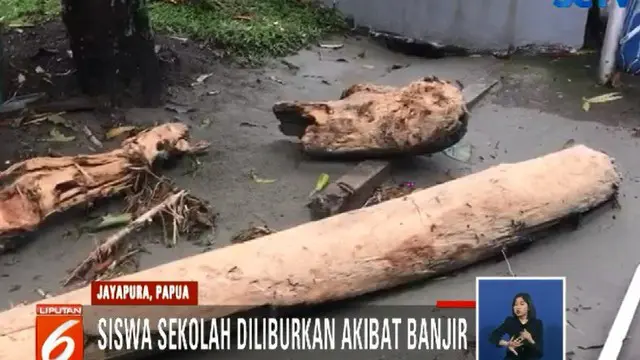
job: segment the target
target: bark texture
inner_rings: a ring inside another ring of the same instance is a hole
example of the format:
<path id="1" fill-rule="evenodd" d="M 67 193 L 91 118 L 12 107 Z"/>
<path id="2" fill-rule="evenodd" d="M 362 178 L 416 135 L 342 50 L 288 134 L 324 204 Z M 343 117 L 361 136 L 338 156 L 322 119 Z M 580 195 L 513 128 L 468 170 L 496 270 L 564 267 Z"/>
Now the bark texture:
<path id="1" fill-rule="evenodd" d="M 249 242 L 233 245 L 173 262 L 120 278 L 124 280 L 194 280 L 199 282 L 199 305 L 229 305 L 206 309 L 195 307 L 176 307 L 170 315 L 220 317 L 248 308 L 266 305 L 287 305 L 317 303 L 353 297 L 378 290 L 393 287 L 416 279 L 435 277 L 499 254 L 504 247 L 533 241 L 531 235 L 558 223 L 562 219 L 594 209 L 616 195 L 620 178 L 609 156 L 583 146 L 572 148 L 521 163 L 505 164 L 373 206 L 341 214 L 262 237 Z M 34 359 L 34 303 L 0 313 L 0 359 Z M 166 309 L 149 306 L 102 309 L 101 316 L 148 316 L 153 319 L 166 313 Z M 90 287 L 38 302 L 62 304 L 90 304 Z M 84 359 L 98 359 L 95 354 Z"/>
<path id="2" fill-rule="evenodd" d="M 286 135 L 300 137 L 305 152 L 312 156 L 325 157 L 359 157 L 364 158 L 435 153 L 443 150 L 455 144 L 465 135 L 468 121 L 468 113 L 461 89 L 448 81 L 444 81 L 434 77 L 428 77 L 399 88 L 369 84 L 356 84 L 345 90 L 339 100 L 331 101 L 309 102 L 298 101 L 277 103 L 273 107 L 274 114 L 281 122 L 280 129 Z"/>

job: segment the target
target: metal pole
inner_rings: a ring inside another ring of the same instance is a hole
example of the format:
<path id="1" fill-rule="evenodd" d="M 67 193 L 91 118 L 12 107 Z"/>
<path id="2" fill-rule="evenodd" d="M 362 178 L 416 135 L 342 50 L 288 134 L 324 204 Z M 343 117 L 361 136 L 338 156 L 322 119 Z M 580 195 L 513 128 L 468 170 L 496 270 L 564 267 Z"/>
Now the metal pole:
<path id="1" fill-rule="evenodd" d="M 623 343 L 628 333 L 631 324 L 633 320 L 638 306 L 640 302 L 640 265 L 638 265 L 613 323 L 609 332 L 607 339 L 597 360 L 613 360 L 617 359 L 621 351 Z"/>
<path id="2" fill-rule="evenodd" d="M 604 41 L 601 53 L 599 68 L 599 80 L 601 84 L 608 84 L 615 70 L 616 56 L 617 51 L 626 13 L 626 8 L 621 7 L 618 5 L 618 1 L 614 0 L 608 2 L 608 18 Z"/>

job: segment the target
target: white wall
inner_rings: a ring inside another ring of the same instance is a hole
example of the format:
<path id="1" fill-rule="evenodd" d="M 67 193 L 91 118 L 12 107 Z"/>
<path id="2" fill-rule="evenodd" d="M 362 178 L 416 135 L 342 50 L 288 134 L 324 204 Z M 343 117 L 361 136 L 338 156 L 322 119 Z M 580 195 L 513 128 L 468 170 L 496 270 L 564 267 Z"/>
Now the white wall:
<path id="1" fill-rule="evenodd" d="M 392 32 L 414 38 L 434 41 L 476 49 L 505 49 L 510 45 L 519 46 L 533 44 L 543 45 L 558 44 L 575 47 L 582 46 L 587 14 L 588 9 L 574 7 L 561 9 L 553 7 L 553 0 L 323 0 L 329 7 L 335 2 L 337 8 L 345 14 L 353 16 L 357 25 L 368 26 L 376 30 Z"/>

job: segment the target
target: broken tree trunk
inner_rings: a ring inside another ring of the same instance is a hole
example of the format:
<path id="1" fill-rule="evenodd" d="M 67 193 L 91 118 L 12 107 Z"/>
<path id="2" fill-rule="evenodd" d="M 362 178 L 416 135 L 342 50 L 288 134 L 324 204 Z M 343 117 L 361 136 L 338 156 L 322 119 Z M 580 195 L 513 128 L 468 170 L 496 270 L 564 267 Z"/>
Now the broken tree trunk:
<path id="1" fill-rule="evenodd" d="M 348 298 L 420 279 L 438 276 L 501 253 L 502 248 L 530 242 L 533 234 L 557 224 L 564 219 L 593 209 L 616 196 L 620 180 L 611 157 L 583 146 L 575 147 L 517 164 L 505 164 L 414 193 L 408 196 L 302 225 L 246 242 L 190 257 L 120 278 L 118 280 L 194 280 L 199 282 L 199 305 L 221 305 L 214 308 L 200 307 L 175 307 L 170 316 L 178 317 L 189 316 L 220 317 L 261 305 L 283 305 L 310 304 Z M 0 359 L 34 358 L 34 304 L 12 309 L 0 314 Z M 139 306 L 122 308 L 86 309 L 87 316 L 119 316 L 167 316 L 165 308 Z M 38 302 L 62 304 L 91 304 L 90 287 L 85 288 Z M 85 353 L 85 359 L 100 359 L 94 345 L 89 345 L 93 353 Z"/>
<path id="2" fill-rule="evenodd" d="M 62 0 L 62 18 L 66 27 L 76 69 L 76 76 L 83 91 L 91 95 L 109 94 L 114 106 L 118 105 L 119 100 L 116 96 L 121 92 L 120 85 L 129 86 L 137 74 L 141 75 L 143 101 L 148 105 L 156 105 L 159 101 L 162 93 L 160 67 L 155 51 L 154 39 L 148 14 L 146 0 L 121 0 L 117 1 L 101 0 Z"/>
<path id="3" fill-rule="evenodd" d="M 208 144 L 202 143 L 192 145 L 187 141 L 188 130 L 186 125 L 179 123 L 170 123 L 140 132 L 136 136 L 123 141 L 121 148 L 106 153 L 61 157 L 45 157 L 33 158 L 13 165 L 0 173 L 0 180 L 6 184 L 0 191 L 0 254 L 17 244 L 10 239 L 17 235 L 34 230 L 50 215 L 64 211 L 76 205 L 89 203 L 96 199 L 109 197 L 133 186 L 136 176 L 153 164 L 156 159 L 164 159 L 174 155 L 201 151 Z"/>
<path id="4" fill-rule="evenodd" d="M 272 110 L 281 123 L 280 128 L 284 135 L 300 137 L 305 152 L 311 156 L 318 157 L 365 158 L 407 155 L 428 154 L 441 151 L 455 144 L 465 135 L 467 128 L 468 114 L 461 90 L 450 82 L 441 80 L 435 77 L 427 77 L 400 88 L 368 84 L 356 84 L 344 91 L 340 100 L 315 102 L 280 102 L 275 104 Z"/>
<path id="5" fill-rule="evenodd" d="M 337 180 L 329 184 L 326 188 L 312 196 L 307 206 L 310 210 L 312 219 L 316 220 L 340 213 L 362 207 L 378 187 L 386 181 L 391 171 L 392 162 L 380 160 L 364 160 Z M 499 82 L 497 80 L 486 83 L 473 84 L 465 87 L 462 93 L 467 109 L 471 108 Z"/>

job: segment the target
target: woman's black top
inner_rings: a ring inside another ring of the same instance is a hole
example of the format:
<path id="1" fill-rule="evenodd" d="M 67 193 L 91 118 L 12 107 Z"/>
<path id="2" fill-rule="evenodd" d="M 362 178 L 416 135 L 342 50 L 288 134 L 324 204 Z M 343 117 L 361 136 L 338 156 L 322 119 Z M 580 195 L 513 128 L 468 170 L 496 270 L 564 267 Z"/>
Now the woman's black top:
<path id="1" fill-rule="evenodd" d="M 541 358 L 543 354 L 543 325 L 541 320 L 537 319 L 532 319 L 523 325 L 516 317 L 510 316 L 505 319 L 503 323 L 491 333 L 489 341 L 499 347 L 499 342 L 506 333 L 510 339 L 519 337 L 521 332 L 526 329 L 531 335 L 536 344 L 530 344 L 527 340 L 523 340 L 521 346 L 515 349 L 518 355 L 505 348 L 506 352 L 505 359 L 532 360 Z"/>

